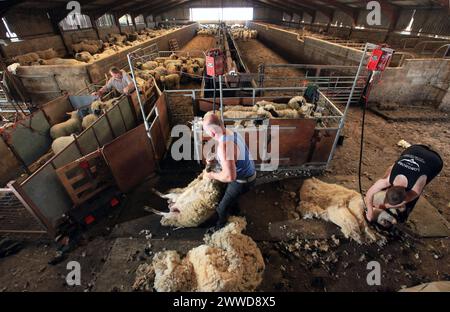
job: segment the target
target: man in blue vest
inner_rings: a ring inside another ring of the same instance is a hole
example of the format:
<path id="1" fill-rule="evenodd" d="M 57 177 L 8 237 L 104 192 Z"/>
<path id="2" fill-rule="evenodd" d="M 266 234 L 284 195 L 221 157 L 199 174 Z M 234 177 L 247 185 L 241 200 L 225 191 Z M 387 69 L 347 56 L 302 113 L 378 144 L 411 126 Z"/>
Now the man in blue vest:
<path id="1" fill-rule="evenodd" d="M 217 230 L 224 226 L 227 221 L 230 211 L 237 203 L 239 196 L 249 191 L 251 187 L 255 185 L 256 175 L 255 165 L 248 148 L 241 136 L 237 133 L 225 128 L 218 116 L 213 114 L 206 114 L 203 121 L 203 129 L 211 138 L 217 142 L 216 150 L 217 152 L 216 156 L 221 168 L 221 172 L 210 172 L 206 173 L 206 178 L 214 179 L 227 184 L 225 193 L 217 208 L 218 220 L 213 230 Z"/>

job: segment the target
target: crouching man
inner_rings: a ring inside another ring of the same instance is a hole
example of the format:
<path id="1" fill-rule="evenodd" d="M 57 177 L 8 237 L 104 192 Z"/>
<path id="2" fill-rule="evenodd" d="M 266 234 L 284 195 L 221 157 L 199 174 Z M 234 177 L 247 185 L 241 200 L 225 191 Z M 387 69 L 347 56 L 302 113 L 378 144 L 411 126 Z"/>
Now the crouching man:
<path id="1" fill-rule="evenodd" d="M 203 121 L 203 129 L 211 138 L 217 142 L 216 149 L 216 154 L 217 160 L 221 167 L 221 172 L 207 172 L 205 177 L 217 180 L 224 183 L 228 183 L 225 193 L 217 208 L 218 218 L 216 225 L 212 230 L 217 230 L 224 226 L 230 213 L 232 208 L 238 203 L 239 196 L 249 191 L 255 184 L 256 176 L 255 164 L 243 139 L 239 134 L 225 128 L 220 119 L 215 114 L 206 114 Z"/>
<path id="2" fill-rule="evenodd" d="M 365 198 L 365 202 L 367 207 L 367 219 L 370 221 L 375 221 L 385 229 L 391 228 L 393 224 L 400 222 L 405 222 L 416 204 L 425 186 L 429 183 L 439 174 L 443 167 L 443 161 L 439 154 L 428 147 L 424 145 L 412 145 L 404 151 L 396 162 L 387 171 L 384 177 L 376 182 L 368 191 Z M 378 206 L 374 205 L 374 197 L 378 192 L 386 190 L 384 203 Z"/>
<path id="3" fill-rule="evenodd" d="M 131 78 L 125 71 L 121 70 L 116 67 L 111 67 L 110 72 L 111 77 L 105 85 L 100 89 L 96 92 L 92 93 L 93 96 L 97 96 L 102 97 L 106 93 L 114 89 L 119 93 L 127 95 L 131 94 L 134 90 L 134 84 Z"/>

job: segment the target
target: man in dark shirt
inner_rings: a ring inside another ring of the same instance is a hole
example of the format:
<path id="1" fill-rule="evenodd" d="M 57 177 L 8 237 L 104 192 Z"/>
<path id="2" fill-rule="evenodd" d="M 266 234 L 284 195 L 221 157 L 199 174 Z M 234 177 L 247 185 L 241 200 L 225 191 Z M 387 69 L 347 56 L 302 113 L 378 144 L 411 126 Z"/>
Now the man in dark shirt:
<path id="1" fill-rule="evenodd" d="M 397 161 L 387 171 L 384 177 L 376 182 L 368 191 L 365 198 L 365 202 L 367 207 L 367 219 L 374 222 L 383 213 L 387 213 L 392 216 L 390 223 L 381 225 L 388 228 L 397 222 L 405 222 L 418 200 L 425 186 L 429 183 L 439 174 L 443 167 L 443 161 L 439 154 L 424 145 L 412 145 L 405 150 Z M 374 195 L 382 190 L 386 190 L 386 194 L 384 204 L 378 207 L 374 207 Z"/>

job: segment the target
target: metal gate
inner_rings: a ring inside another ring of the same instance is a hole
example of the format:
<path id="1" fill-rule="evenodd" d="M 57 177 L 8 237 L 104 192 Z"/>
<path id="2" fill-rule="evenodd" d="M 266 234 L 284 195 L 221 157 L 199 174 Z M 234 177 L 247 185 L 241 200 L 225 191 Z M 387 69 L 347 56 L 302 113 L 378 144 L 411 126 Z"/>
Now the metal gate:
<path id="1" fill-rule="evenodd" d="M 29 208 L 28 210 L 18 194 L 9 184 L 7 188 L 0 188 L 0 233 L 11 233 L 34 234 L 45 234 L 47 232 L 39 220 Z"/>
<path id="2" fill-rule="evenodd" d="M 295 64 L 260 64 L 258 71 L 258 88 L 275 87 L 305 87 L 309 84 L 315 84 L 334 104 L 347 104 L 353 85 L 355 84 L 351 99 L 351 104 L 358 104 L 368 77 L 368 72 L 363 67 L 358 75 L 358 66 L 315 65 Z"/>

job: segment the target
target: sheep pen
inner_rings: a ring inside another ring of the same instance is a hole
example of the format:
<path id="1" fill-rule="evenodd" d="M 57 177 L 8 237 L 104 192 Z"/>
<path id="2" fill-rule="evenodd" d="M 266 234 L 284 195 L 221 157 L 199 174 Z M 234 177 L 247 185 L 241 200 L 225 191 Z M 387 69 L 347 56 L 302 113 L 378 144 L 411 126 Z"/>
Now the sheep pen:
<path id="1" fill-rule="evenodd" d="M 213 234 L 204 236 L 204 244 L 190 250 L 183 259 L 178 252 L 172 250 L 156 253 L 151 264 L 141 264 L 136 271 L 136 278 L 133 286 L 134 290 L 150 291 L 154 289 L 159 292 L 175 292 L 179 291 L 212 292 L 253 291 L 261 284 L 265 267 L 264 261 L 260 250 L 256 244 L 249 236 L 242 234 L 247 224 L 245 218 L 231 217 L 227 225 Z"/>

